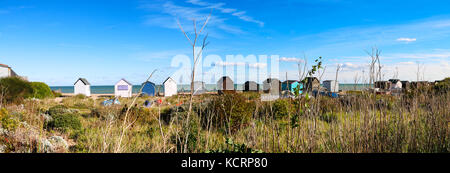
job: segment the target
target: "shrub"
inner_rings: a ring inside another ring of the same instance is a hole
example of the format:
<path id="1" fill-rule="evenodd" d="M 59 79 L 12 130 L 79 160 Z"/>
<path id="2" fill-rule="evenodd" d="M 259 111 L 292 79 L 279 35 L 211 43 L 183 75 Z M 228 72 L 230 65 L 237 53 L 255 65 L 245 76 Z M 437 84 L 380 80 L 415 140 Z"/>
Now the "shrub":
<path id="1" fill-rule="evenodd" d="M 211 118 L 207 116 L 217 115 L 212 121 L 213 126 L 220 127 L 225 127 L 227 131 L 233 133 L 244 127 L 248 125 L 252 116 L 256 106 L 254 102 L 248 102 L 244 96 L 240 94 L 224 94 L 224 95 L 216 97 L 208 103 L 211 105 L 206 106 L 207 110 L 207 113 L 202 113 L 203 118 L 201 119 L 205 121 Z M 202 124 L 207 124 L 206 122 Z"/>
<path id="2" fill-rule="evenodd" d="M 1 78 L 0 81 L 0 92 L 5 92 L 4 95 L 4 101 L 11 103 L 19 103 L 23 101 L 26 98 L 30 97 L 33 93 L 33 89 L 30 83 L 20 78 L 16 77 L 8 77 L 6 78 Z"/>
<path id="3" fill-rule="evenodd" d="M 450 76 L 449 78 L 445 78 L 445 79 L 437 83 L 434 87 L 434 89 L 438 92 L 444 93 L 448 93 L 450 90 Z"/>
<path id="4" fill-rule="evenodd" d="M 53 121 L 48 122 L 47 124 L 47 128 L 54 129 L 58 129 L 64 131 L 66 131 L 70 129 L 77 130 L 81 130 L 82 126 L 78 114 L 70 113 L 62 113 L 64 114 L 60 114 L 52 115 Z"/>
<path id="5" fill-rule="evenodd" d="M 40 82 L 31 82 L 31 86 L 33 89 L 33 93 L 32 97 L 41 99 L 45 98 L 52 97 L 54 96 L 51 89 L 50 88 L 47 84 Z"/>
<path id="6" fill-rule="evenodd" d="M 273 104 L 273 110 L 275 119 L 283 119 L 281 118 L 289 116 L 289 108 L 290 104 L 288 100 L 286 99 L 277 99 Z"/>
<path id="7" fill-rule="evenodd" d="M 197 145 L 199 142 L 199 136 L 198 138 L 199 131 L 200 126 L 198 122 L 198 116 L 194 114 L 190 118 L 189 126 L 183 126 L 183 132 L 189 131 L 189 134 L 187 142 L 187 152 L 192 153 L 199 150 L 197 147 Z M 174 144 L 176 144 L 178 151 L 182 151 L 182 149 L 184 146 L 185 140 L 186 138 L 185 133 L 181 133 L 181 136 L 180 134 L 179 138 L 177 142 L 177 137 L 175 134 L 171 136 L 171 142 Z"/>
<path id="8" fill-rule="evenodd" d="M 0 111 L 0 120 L 2 128 L 3 128 L 9 131 L 14 131 L 17 127 L 19 125 L 19 121 L 15 119 L 14 119 L 9 115 L 8 111 L 4 108 L 3 107 Z"/>
<path id="9" fill-rule="evenodd" d="M 86 95 L 82 94 L 78 94 L 74 96 L 76 99 L 85 99 L 86 97 Z"/>
<path id="10" fill-rule="evenodd" d="M 68 109 L 69 108 L 63 105 L 57 105 L 55 106 L 54 106 L 50 108 L 49 109 L 47 112 L 47 114 L 51 115 L 51 116 L 59 114 L 69 113 L 71 111 Z"/>

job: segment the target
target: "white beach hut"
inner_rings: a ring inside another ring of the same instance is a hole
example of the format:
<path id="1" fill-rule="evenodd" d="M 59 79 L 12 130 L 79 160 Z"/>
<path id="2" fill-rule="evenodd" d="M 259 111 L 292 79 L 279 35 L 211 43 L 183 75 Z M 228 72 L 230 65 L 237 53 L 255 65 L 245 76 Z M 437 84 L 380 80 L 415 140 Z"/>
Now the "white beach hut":
<path id="1" fill-rule="evenodd" d="M 74 84 L 74 93 L 75 95 L 82 94 L 87 96 L 91 96 L 90 85 L 90 83 L 84 78 L 79 78 Z"/>
<path id="2" fill-rule="evenodd" d="M 339 92 L 339 83 L 335 80 L 327 80 L 323 82 L 323 86 L 328 90 L 326 91 L 333 92 Z"/>
<path id="3" fill-rule="evenodd" d="M 177 95 L 177 83 L 170 77 L 169 77 L 163 82 L 164 90 L 164 97 L 169 97 L 175 95 Z"/>
<path id="4" fill-rule="evenodd" d="M 402 82 L 398 79 L 390 79 L 389 82 L 391 82 L 390 89 L 393 90 L 397 90 L 402 89 Z"/>
<path id="5" fill-rule="evenodd" d="M 0 78 L 7 77 L 16 77 L 17 75 L 9 66 L 4 64 L 0 64 Z"/>
<path id="6" fill-rule="evenodd" d="M 132 87 L 133 85 L 129 82 L 124 79 L 122 79 L 116 83 L 115 86 L 115 96 L 118 97 L 123 97 L 127 98 L 128 97 L 132 97 Z"/>

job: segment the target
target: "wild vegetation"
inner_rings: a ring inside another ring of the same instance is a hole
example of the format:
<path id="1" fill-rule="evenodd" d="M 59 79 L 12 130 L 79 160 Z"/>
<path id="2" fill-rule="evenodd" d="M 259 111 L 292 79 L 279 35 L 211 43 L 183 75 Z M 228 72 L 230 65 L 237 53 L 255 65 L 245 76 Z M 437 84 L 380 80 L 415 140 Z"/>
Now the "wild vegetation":
<path id="1" fill-rule="evenodd" d="M 314 97 L 306 96 L 299 99 L 280 99 L 273 102 L 261 102 L 258 93 L 242 93 L 219 95 L 205 95 L 193 97 L 192 111 L 188 126 L 185 123 L 189 106 L 190 96 L 175 96 L 163 99 L 161 103 L 148 108 L 142 106 L 145 100 L 157 99 L 150 97 L 139 97 L 128 113 L 128 121 L 124 123 L 128 106 L 134 100 L 125 98 L 120 99 L 122 105 L 102 106 L 104 98 L 94 99 L 80 96 L 64 98 L 60 100 L 52 98 L 38 99 L 25 99 L 19 104 L 11 102 L 3 106 L 0 116 L 1 124 L 0 143 L 2 152 L 159 152 L 163 153 L 194 152 L 222 153 L 239 152 L 314 153 L 318 152 L 333 153 L 411 152 L 430 153 L 450 151 L 450 114 L 449 110 L 450 96 L 447 86 L 442 84 L 408 92 L 401 96 L 375 95 L 370 92 L 355 92 L 339 98 L 331 98 L 322 96 Z M 129 126 L 122 137 L 123 124 Z M 185 134 L 188 129 L 190 134 L 187 140 Z M 186 152 L 183 142 L 187 141 Z"/>

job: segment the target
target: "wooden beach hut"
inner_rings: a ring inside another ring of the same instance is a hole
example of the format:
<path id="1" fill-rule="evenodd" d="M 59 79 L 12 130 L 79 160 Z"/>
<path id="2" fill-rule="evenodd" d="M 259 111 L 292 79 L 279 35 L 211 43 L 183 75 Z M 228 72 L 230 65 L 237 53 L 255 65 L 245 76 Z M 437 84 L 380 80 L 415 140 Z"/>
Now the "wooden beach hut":
<path id="1" fill-rule="evenodd" d="M 328 92 L 339 92 L 339 83 L 335 80 L 327 80 L 323 82 L 323 86 L 326 88 Z"/>
<path id="2" fill-rule="evenodd" d="M 76 95 L 81 94 L 87 96 L 91 96 L 91 92 L 90 88 L 91 84 L 84 78 L 79 78 L 74 84 L 74 94 Z"/>
<path id="3" fill-rule="evenodd" d="M 193 95 L 200 95 L 206 93 L 207 89 L 206 91 L 205 83 L 201 81 L 195 81 L 194 84 L 194 90 Z"/>
<path id="4" fill-rule="evenodd" d="M 177 95 L 177 84 L 175 80 L 174 80 L 170 77 L 169 77 L 163 82 L 164 90 L 164 97 L 169 97 L 175 95 Z"/>
<path id="5" fill-rule="evenodd" d="M 132 89 L 133 85 L 131 83 L 124 79 L 122 79 L 116 83 L 114 89 L 115 87 L 115 96 L 118 97 L 126 97 L 124 98 L 132 97 Z"/>
<path id="6" fill-rule="evenodd" d="M 146 82 L 145 82 L 141 85 L 143 85 L 142 91 L 142 95 L 151 96 L 155 96 L 156 94 L 156 85 L 152 82 L 148 81 Z"/>
<path id="7" fill-rule="evenodd" d="M 306 84 L 304 84 L 305 91 L 311 92 L 312 91 L 318 91 L 320 87 L 320 81 L 315 77 L 307 77 L 306 80 Z"/>
<path id="8" fill-rule="evenodd" d="M 259 92 L 259 84 L 253 81 L 248 81 L 244 83 L 244 92 Z"/>
<path id="9" fill-rule="evenodd" d="M 226 76 L 225 76 L 221 78 L 220 78 L 217 83 L 217 89 L 219 94 L 223 94 L 225 92 L 233 92 L 235 91 L 234 84 L 234 83 L 230 77 Z"/>
<path id="10" fill-rule="evenodd" d="M 263 83 L 263 91 L 272 95 L 278 95 L 282 92 L 280 92 L 281 88 L 281 83 L 278 79 L 274 78 L 267 78 Z"/>
<path id="11" fill-rule="evenodd" d="M 375 84 L 375 88 L 378 88 L 382 90 L 388 90 L 390 88 L 391 82 L 387 81 L 376 81 Z"/>

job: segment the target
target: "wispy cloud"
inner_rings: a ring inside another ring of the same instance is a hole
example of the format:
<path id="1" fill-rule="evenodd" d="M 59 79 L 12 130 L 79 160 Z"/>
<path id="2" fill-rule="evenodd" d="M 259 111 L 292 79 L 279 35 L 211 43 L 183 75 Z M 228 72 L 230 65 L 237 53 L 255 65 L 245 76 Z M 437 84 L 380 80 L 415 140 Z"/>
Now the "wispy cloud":
<path id="1" fill-rule="evenodd" d="M 244 21 L 248 22 L 255 23 L 262 27 L 264 26 L 264 22 L 257 20 L 252 17 L 248 15 L 246 15 L 246 11 L 242 11 L 234 8 L 228 8 L 224 7 L 225 5 L 225 3 L 210 3 L 205 1 L 199 0 L 188 0 L 187 2 L 192 4 L 208 8 L 212 9 L 216 9 L 220 11 L 221 13 L 230 14 Z"/>
<path id="2" fill-rule="evenodd" d="M 330 30 L 313 34 L 304 35 L 293 39 L 294 41 L 304 43 L 306 48 L 315 45 L 322 45 L 319 47 L 313 47 L 309 52 L 315 51 L 320 52 L 331 52 L 344 51 L 348 52 L 349 49 L 358 49 L 359 51 L 375 45 L 380 46 L 388 46 L 397 45 L 406 42 L 411 42 L 419 40 L 423 43 L 430 41 L 441 40 L 450 37 L 450 18 L 430 18 L 408 23 L 390 25 L 367 27 L 349 27 Z M 407 35 L 410 37 L 401 37 Z"/>
<path id="3" fill-rule="evenodd" d="M 142 61 L 151 62 L 152 62 L 155 60 L 160 60 L 165 59 L 169 61 L 173 58 L 178 55 L 185 55 L 189 53 L 189 50 L 185 49 L 181 49 L 177 50 L 170 50 L 156 51 L 144 52 L 136 53 L 130 56 L 132 57 Z"/>
<path id="4" fill-rule="evenodd" d="M 305 61 L 302 59 L 297 58 L 293 57 L 282 57 L 278 60 L 284 62 L 292 62 L 301 63 Z"/>
<path id="5" fill-rule="evenodd" d="M 252 68 L 263 68 L 267 67 L 267 64 L 265 63 L 254 63 L 238 62 L 229 62 L 219 61 L 214 63 L 216 64 L 214 65 L 219 66 L 245 66 L 247 65 Z"/>
<path id="6" fill-rule="evenodd" d="M 409 42 L 407 43 L 411 42 L 414 42 L 418 39 L 414 38 L 400 38 L 396 39 L 397 41 L 404 42 Z"/>
<path id="7" fill-rule="evenodd" d="M 343 70 L 357 70 L 367 67 L 367 64 L 358 64 L 347 62 L 345 63 L 339 64 Z"/>
<path id="8" fill-rule="evenodd" d="M 155 14 L 146 16 L 144 24 L 163 27 L 173 29 L 180 29 L 176 21 L 178 19 L 183 26 L 186 32 L 193 32 L 192 20 L 195 19 L 198 23 L 203 23 L 209 15 L 210 11 L 197 7 L 191 7 L 178 5 L 170 1 L 167 1 L 162 4 L 150 3 L 141 4 L 140 8 L 145 9 L 151 11 L 157 11 L 163 14 Z M 226 23 L 226 18 L 221 17 L 217 15 L 211 15 L 211 17 L 207 27 L 209 35 L 215 37 L 221 37 L 220 31 L 223 31 L 227 33 L 238 34 L 246 33 L 243 30 L 236 26 L 230 25 Z"/>

